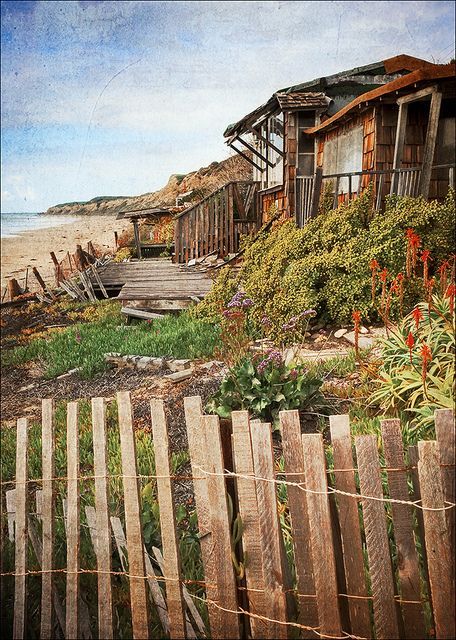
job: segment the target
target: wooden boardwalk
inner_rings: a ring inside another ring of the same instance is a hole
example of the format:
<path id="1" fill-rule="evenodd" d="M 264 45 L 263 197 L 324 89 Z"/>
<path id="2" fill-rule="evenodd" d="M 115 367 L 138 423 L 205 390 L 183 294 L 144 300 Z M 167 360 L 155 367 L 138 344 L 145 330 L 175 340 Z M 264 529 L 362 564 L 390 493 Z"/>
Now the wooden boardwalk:
<path id="1" fill-rule="evenodd" d="M 212 280 L 204 273 L 193 268 L 172 263 L 170 259 L 162 258 L 121 263 L 111 262 L 99 269 L 98 273 L 105 288 L 111 295 L 118 291 L 118 299 L 122 301 L 123 306 L 134 306 L 151 310 L 177 311 L 187 308 L 191 303 L 203 298 L 211 288 Z M 94 289 L 98 284 L 93 280 Z"/>

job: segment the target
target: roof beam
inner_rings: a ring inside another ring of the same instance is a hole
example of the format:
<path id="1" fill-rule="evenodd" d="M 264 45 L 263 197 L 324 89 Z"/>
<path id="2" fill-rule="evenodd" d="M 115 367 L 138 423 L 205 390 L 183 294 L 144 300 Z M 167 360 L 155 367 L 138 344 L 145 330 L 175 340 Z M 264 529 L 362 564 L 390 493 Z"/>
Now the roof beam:
<path id="1" fill-rule="evenodd" d="M 264 172 L 264 168 L 263 168 L 259 165 L 251 158 L 241 150 L 236 147 L 233 143 L 227 143 L 232 149 L 247 161 L 255 167 L 262 173 Z"/>
<path id="2" fill-rule="evenodd" d="M 281 156 L 284 157 L 284 152 L 282 151 L 272 143 L 269 141 L 256 130 L 250 127 L 248 130 L 261 140 L 267 145 L 275 151 Z"/>
<path id="3" fill-rule="evenodd" d="M 243 145 L 248 149 L 261 160 L 266 163 L 271 167 L 272 167 L 276 166 L 266 158 L 266 157 L 261 154 L 251 145 L 238 136 L 235 139 Z"/>
<path id="4" fill-rule="evenodd" d="M 408 95 L 406 95 L 397 99 L 397 104 L 404 104 L 416 101 L 429 96 L 439 91 L 437 85 L 432 85 Z"/>

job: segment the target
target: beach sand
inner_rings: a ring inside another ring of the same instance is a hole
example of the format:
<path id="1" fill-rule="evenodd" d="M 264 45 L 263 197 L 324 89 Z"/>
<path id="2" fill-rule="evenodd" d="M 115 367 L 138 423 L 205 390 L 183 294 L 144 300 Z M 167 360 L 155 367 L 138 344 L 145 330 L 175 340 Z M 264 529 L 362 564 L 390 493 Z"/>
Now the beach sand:
<path id="1" fill-rule="evenodd" d="M 95 248 L 100 247 L 106 252 L 115 250 L 114 230 L 119 234 L 130 225 L 129 221 L 123 220 L 116 220 L 114 216 L 83 216 L 72 222 L 57 227 L 23 232 L 20 236 L 1 239 L 1 286 L 3 291 L 8 279 L 16 278 L 22 287 L 27 267 L 29 268 L 28 281 L 28 288 L 32 291 L 40 288 L 31 270 L 35 266 L 45 281 L 51 285 L 55 284 L 53 263 L 49 254 L 52 250 L 60 261 L 65 257 L 67 250 L 71 254 L 75 252 L 77 243 L 85 250 L 88 242 L 92 241 Z"/>

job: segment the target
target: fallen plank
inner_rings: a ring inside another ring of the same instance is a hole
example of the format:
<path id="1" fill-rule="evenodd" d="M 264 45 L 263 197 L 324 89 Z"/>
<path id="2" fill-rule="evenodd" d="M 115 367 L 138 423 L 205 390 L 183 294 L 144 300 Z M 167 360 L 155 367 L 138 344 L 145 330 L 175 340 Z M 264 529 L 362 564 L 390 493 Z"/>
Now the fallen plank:
<path id="1" fill-rule="evenodd" d="M 135 318 L 146 319 L 163 319 L 166 315 L 148 311 L 146 310 L 136 309 L 129 307 L 124 307 L 120 310 L 122 314 Z"/>

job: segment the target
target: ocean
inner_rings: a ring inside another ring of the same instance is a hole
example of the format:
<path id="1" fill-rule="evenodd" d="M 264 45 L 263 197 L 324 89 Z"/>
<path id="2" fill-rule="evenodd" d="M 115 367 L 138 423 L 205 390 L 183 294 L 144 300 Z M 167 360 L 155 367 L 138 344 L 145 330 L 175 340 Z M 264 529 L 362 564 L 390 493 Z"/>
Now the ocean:
<path id="1" fill-rule="evenodd" d="M 2 212 L 0 220 L 1 224 L 0 231 L 0 237 L 5 238 L 17 236 L 22 232 L 59 226 L 76 220 L 76 218 L 69 216 L 61 216 L 55 215 L 51 216 L 47 216 L 41 213 L 6 213 Z"/>

